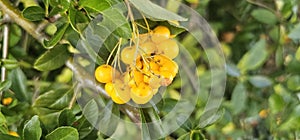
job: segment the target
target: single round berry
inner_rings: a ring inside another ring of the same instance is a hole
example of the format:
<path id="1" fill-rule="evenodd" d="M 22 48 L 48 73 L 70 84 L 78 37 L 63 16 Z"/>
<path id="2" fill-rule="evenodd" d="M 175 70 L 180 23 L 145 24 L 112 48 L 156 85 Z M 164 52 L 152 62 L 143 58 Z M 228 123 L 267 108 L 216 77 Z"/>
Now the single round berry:
<path id="1" fill-rule="evenodd" d="M 130 65 L 134 63 L 135 57 L 136 55 L 137 57 L 138 53 L 136 50 L 136 47 L 134 46 L 130 47 L 125 47 L 121 52 L 121 58 L 122 62 L 126 64 L 130 64 Z"/>
<path id="2" fill-rule="evenodd" d="M 147 41 L 149 42 L 146 42 L 142 44 L 139 46 L 142 53 L 145 54 L 150 54 L 155 52 L 156 50 L 156 44 L 153 43 L 153 42 Z"/>
<path id="3" fill-rule="evenodd" d="M 166 40 L 170 38 L 170 31 L 167 27 L 163 26 L 157 26 L 153 31 L 153 33 L 151 37 L 151 39 L 153 42 L 158 44 L 159 43 L 164 42 L 162 41 Z"/>
<path id="4" fill-rule="evenodd" d="M 110 83 L 106 83 L 105 86 L 105 90 L 110 97 L 112 92 L 113 92 L 114 88 L 114 86 L 112 82 L 108 82 Z"/>
<path id="5" fill-rule="evenodd" d="M 150 101 L 153 95 L 153 92 L 149 85 L 145 83 L 139 83 L 138 85 L 131 88 L 131 99 L 137 104 L 145 104 Z"/>
<path id="6" fill-rule="evenodd" d="M 179 48 L 175 40 L 169 39 L 167 40 L 166 40 L 162 42 L 159 44 L 158 45 L 158 52 L 159 54 L 163 54 L 171 59 L 174 59 L 177 55 L 178 57 L 179 52 Z"/>
<path id="7" fill-rule="evenodd" d="M 114 81 L 113 86 L 114 88 L 112 94 L 111 92 L 111 97 L 114 102 L 118 104 L 122 104 L 127 103 L 130 99 L 131 98 L 130 95 L 130 88 L 119 79 L 118 79 Z"/>
<path id="8" fill-rule="evenodd" d="M 120 73 L 112 67 L 109 65 L 103 64 L 105 65 L 102 65 L 98 67 L 96 68 L 98 69 L 96 69 L 94 74 L 97 81 L 101 83 L 107 83 L 112 82 L 112 79 L 120 76 Z"/>

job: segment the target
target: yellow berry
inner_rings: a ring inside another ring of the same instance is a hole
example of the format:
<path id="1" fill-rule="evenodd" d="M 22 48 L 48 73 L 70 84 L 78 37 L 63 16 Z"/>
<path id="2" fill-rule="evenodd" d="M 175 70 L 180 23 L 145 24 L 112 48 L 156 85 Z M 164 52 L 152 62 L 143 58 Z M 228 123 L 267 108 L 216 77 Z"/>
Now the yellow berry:
<path id="1" fill-rule="evenodd" d="M 171 59 L 174 59 L 177 55 L 178 57 L 179 52 L 179 48 L 176 41 L 171 39 L 167 39 L 169 40 L 166 40 L 162 42 L 159 44 L 158 45 L 158 52 L 159 54 L 163 54 Z"/>
<path id="2" fill-rule="evenodd" d="M 264 109 L 260 111 L 259 114 L 260 118 L 267 118 L 268 114 L 268 110 Z"/>
<path id="3" fill-rule="evenodd" d="M 138 54 L 137 50 L 136 52 L 136 47 L 134 46 L 130 47 L 125 47 L 121 52 L 121 59 L 123 63 L 128 64 L 133 64 L 135 59 L 135 55 L 136 57 Z"/>
<path id="4" fill-rule="evenodd" d="M 135 69 L 135 70 L 132 71 L 134 81 L 138 84 L 139 83 L 143 82 L 144 78 L 144 74 L 139 71 Z"/>
<path id="5" fill-rule="evenodd" d="M 173 76 L 170 72 L 166 71 L 164 71 L 160 72 L 160 73 L 162 77 L 162 79 L 160 83 L 162 86 L 167 86 L 171 84 L 173 80 Z"/>
<path id="6" fill-rule="evenodd" d="M 8 134 L 12 136 L 19 137 L 18 133 L 14 131 L 9 131 L 9 133 Z"/>
<path id="7" fill-rule="evenodd" d="M 159 68 L 160 66 L 156 63 L 154 61 L 150 61 L 149 65 L 150 67 L 151 72 L 152 71 L 159 70 Z"/>
<path id="8" fill-rule="evenodd" d="M 141 44 L 145 42 L 149 39 L 150 36 L 149 33 L 144 33 L 146 34 L 138 34 L 140 35 L 135 38 L 133 38 L 133 42 L 137 44 L 137 43 Z"/>
<path id="9" fill-rule="evenodd" d="M 160 84 L 162 80 L 163 79 L 158 77 L 158 76 L 153 75 L 149 78 L 149 82 L 148 83 L 150 87 L 154 89 L 158 89 L 160 86 Z"/>
<path id="10" fill-rule="evenodd" d="M 112 82 L 108 82 L 110 83 L 106 83 L 105 86 L 105 90 L 110 97 L 111 95 L 112 91 L 113 93 L 114 87 Z"/>
<path id="11" fill-rule="evenodd" d="M 159 66 L 159 71 L 166 71 L 170 72 L 173 76 L 174 77 L 175 77 L 178 71 L 178 65 L 173 61 L 172 60 L 165 62 L 160 68 Z"/>
<path id="12" fill-rule="evenodd" d="M 2 101 L 3 106 L 4 105 L 8 105 L 12 103 L 13 99 L 14 98 L 8 97 L 7 98 L 3 98 Z"/>
<path id="13" fill-rule="evenodd" d="M 114 87 L 111 94 L 111 97 L 114 102 L 118 104 L 122 104 L 127 103 L 130 99 L 131 98 L 130 95 L 130 90 L 128 86 L 124 84 L 121 80 L 117 79 L 113 84 L 113 88 Z"/>
<path id="14" fill-rule="evenodd" d="M 97 68 L 95 71 L 95 77 L 98 82 L 103 83 L 107 83 L 112 82 L 112 79 L 115 78 L 116 78 L 120 76 L 120 73 L 112 67 L 109 65 L 103 64 L 105 65 L 102 65 L 98 67 Z"/>
<path id="15" fill-rule="evenodd" d="M 142 53 L 149 54 L 154 53 L 156 50 L 156 44 L 155 44 L 152 42 L 149 41 L 144 43 L 139 46 L 141 50 Z"/>
<path id="16" fill-rule="evenodd" d="M 151 37 L 151 40 L 155 43 L 161 43 L 161 42 L 170 38 L 170 31 L 167 27 L 163 26 L 157 26 L 153 31 L 153 33 Z"/>
<path id="17" fill-rule="evenodd" d="M 131 99 L 137 104 L 144 104 L 150 101 L 153 95 L 153 91 L 148 84 L 144 83 L 139 83 L 138 85 L 131 88 Z"/>

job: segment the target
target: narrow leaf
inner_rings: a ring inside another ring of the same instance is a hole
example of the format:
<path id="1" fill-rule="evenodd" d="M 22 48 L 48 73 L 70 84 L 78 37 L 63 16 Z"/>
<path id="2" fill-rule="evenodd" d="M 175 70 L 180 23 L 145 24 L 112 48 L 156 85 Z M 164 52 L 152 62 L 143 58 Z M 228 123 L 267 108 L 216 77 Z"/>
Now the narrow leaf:
<path id="1" fill-rule="evenodd" d="M 4 80 L 6 81 L 0 82 L 0 90 L 1 92 L 6 90 L 9 89 L 12 83 L 12 82 L 8 80 Z"/>
<path id="2" fill-rule="evenodd" d="M 1 134 L 0 132 L 0 139 L 3 140 L 22 140 L 20 139 L 22 138 L 13 136 L 6 134 Z"/>
<path id="3" fill-rule="evenodd" d="M 40 138 L 42 134 L 42 130 L 40 126 L 40 122 L 38 116 L 37 117 L 36 115 L 32 117 L 31 120 L 28 121 L 25 125 L 23 131 L 23 136 L 24 140 L 40 140 Z"/>
<path id="4" fill-rule="evenodd" d="M 268 77 L 260 75 L 255 75 L 257 76 L 251 76 L 249 79 L 250 83 L 256 87 L 261 88 L 266 87 L 272 85 L 272 82 Z"/>
<path id="5" fill-rule="evenodd" d="M 12 82 L 11 89 L 15 94 L 16 98 L 20 101 L 26 101 L 30 102 L 29 101 L 31 94 L 27 92 L 27 87 L 26 83 L 27 79 L 23 71 L 19 68 L 12 70 L 9 75 L 9 80 Z"/>
<path id="6" fill-rule="evenodd" d="M 273 13 L 270 11 L 263 9 L 257 9 L 253 11 L 252 10 L 251 16 L 252 16 L 258 21 L 262 23 L 273 25 L 276 24 L 277 20 L 277 18 L 274 13 Z"/>
<path id="7" fill-rule="evenodd" d="M 266 49 L 266 41 L 263 39 L 262 39 L 256 43 L 242 58 L 239 62 L 238 64 L 238 68 L 243 71 L 252 70 L 256 69 L 263 64 L 266 60 L 268 56 L 268 53 Z"/>
<path id="8" fill-rule="evenodd" d="M 53 48 L 47 51 L 41 56 L 37 59 L 34 65 L 34 68 L 41 71 L 48 71 L 56 69 L 60 67 L 65 64 L 65 63 L 69 57 L 68 48 L 67 50 L 68 45 L 64 44 L 65 45 L 60 45 Z"/>
<path id="9" fill-rule="evenodd" d="M 89 122 L 94 125 L 95 124 L 97 123 L 99 112 L 98 106 L 95 100 L 92 100 L 88 102 L 85 106 L 83 110 L 83 113 Z"/>
<path id="10" fill-rule="evenodd" d="M 167 20 L 182 21 L 186 21 L 187 19 L 180 16 L 161 7 L 153 3 L 149 0 L 129 0 L 137 9 L 149 17 L 156 19 L 163 20 Z"/>
<path id="11" fill-rule="evenodd" d="M 87 7 L 99 12 L 100 12 L 111 7 L 110 2 L 109 4 L 108 0 L 80 0 L 79 3 L 80 6 L 83 7 Z"/>
<path id="12" fill-rule="evenodd" d="M 247 96 L 246 94 L 246 90 L 243 84 L 242 83 L 238 83 L 235 87 L 232 94 L 231 101 L 231 106 L 233 110 L 233 113 L 236 114 L 240 113 L 245 107 L 246 103 Z"/>
<path id="13" fill-rule="evenodd" d="M 79 140 L 79 134 L 77 130 L 75 128 L 71 127 L 60 127 L 56 129 L 46 136 L 46 140 Z"/>
<path id="14" fill-rule="evenodd" d="M 23 17 L 31 21 L 36 21 L 43 20 L 45 16 L 45 11 L 42 7 L 38 6 L 29 6 L 31 7 L 26 7 L 28 8 L 24 9 L 22 13 Z"/>

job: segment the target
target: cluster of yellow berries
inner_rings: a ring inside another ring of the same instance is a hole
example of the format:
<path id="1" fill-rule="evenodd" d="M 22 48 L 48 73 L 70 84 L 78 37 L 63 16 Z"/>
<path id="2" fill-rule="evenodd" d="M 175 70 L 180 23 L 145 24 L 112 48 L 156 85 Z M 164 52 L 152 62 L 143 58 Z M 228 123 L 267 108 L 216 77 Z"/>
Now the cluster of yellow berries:
<path id="1" fill-rule="evenodd" d="M 179 54 L 179 48 L 175 40 L 172 40 L 170 36 L 170 31 L 167 27 L 163 26 L 159 26 L 149 33 L 141 34 L 137 37 L 132 39 L 133 44 L 122 49 L 120 56 L 122 61 L 126 66 L 126 71 L 122 73 L 111 66 L 106 64 L 99 66 L 95 71 L 95 77 L 97 81 L 101 83 L 105 83 L 105 90 L 114 102 L 118 104 L 122 104 L 126 103 L 131 100 L 137 104 L 144 104 L 150 101 L 152 97 L 156 94 L 161 86 L 167 86 L 171 84 L 178 71 L 178 66 L 176 62 L 172 60 Z"/>

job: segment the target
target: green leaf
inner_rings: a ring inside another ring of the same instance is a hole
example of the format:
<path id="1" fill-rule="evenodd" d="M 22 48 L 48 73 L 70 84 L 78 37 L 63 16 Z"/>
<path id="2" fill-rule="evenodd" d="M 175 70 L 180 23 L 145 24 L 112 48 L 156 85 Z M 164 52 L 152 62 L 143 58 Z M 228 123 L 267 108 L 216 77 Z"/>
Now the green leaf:
<path id="1" fill-rule="evenodd" d="M 119 123 L 119 119 L 120 113 L 118 106 L 111 101 L 110 100 L 104 108 L 103 107 L 100 113 L 99 111 L 100 116 L 97 116 L 100 118 L 98 126 L 99 126 L 99 130 L 105 134 L 106 135 L 111 136 L 115 131 L 116 130 Z"/>
<path id="2" fill-rule="evenodd" d="M 5 117 L 0 110 L 0 134 L 3 133 L 8 133 L 8 128 L 6 122 L 7 124 L 7 121 Z M 1 135 L 0 137 L 1 139 Z"/>
<path id="3" fill-rule="evenodd" d="M 290 90 L 295 91 L 300 90 L 300 76 L 299 75 L 295 75 L 290 77 L 289 77 L 287 82 L 287 86 Z"/>
<path id="4" fill-rule="evenodd" d="M 64 65 L 68 58 L 69 58 L 70 54 L 68 52 L 68 48 L 67 50 L 68 45 L 66 44 L 62 45 L 59 45 L 47 51 L 42 55 L 38 58 L 34 64 L 34 68 L 41 71 L 48 71 L 56 69 Z"/>
<path id="5" fill-rule="evenodd" d="M 26 83 L 27 79 L 25 75 L 21 69 L 19 68 L 12 70 L 9 75 L 9 80 L 12 82 L 10 90 L 11 89 L 15 94 L 16 98 L 20 101 L 27 101 L 29 102 L 31 97 L 31 93 L 27 92 L 27 87 Z"/>
<path id="6" fill-rule="evenodd" d="M 238 68 L 233 64 L 231 64 L 227 63 L 226 66 L 226 71 L 228 75 L 235 77 L 239 77 L 240 76 L 240 72 Z"/>
<path id="7" fill-rule="evenodd" d="M 186 21 L 187 19 L 180 16 L 161 7 L 153 3 L 149 0 L 129 0 L 137 9 L 149 17 L 152 18 L 160 20 L 167 20 L 182 21 Z"/>
<path id="8" fill-rule="evenodd" d="M 44 47 L 48 49 L 54 47 L 62 38 L 66 30 L 69 26 L 69 23 L 66 23 L 59 28 L 58 29 L 58 30 L 54 35 L 49 41 L 45 40 L 47 41 L 44 41 Z"/>
<path id="9" fill-rule="evenodd" d="M 142 140 L 151 140 L 150 130 L 147 124 L 147 122 L 148 124 L 147 119 L 142 109 L 140 109 L 141 123 L 142 123 L 141 126 Z"/>
<path id="10" fill-rule="evenodd" d="M 10 80 L 6 80 L 2 82 L 0 82 L 0 92 L 5 91 L 10 88 L 10 87 L 12 83 Z"/>
<path id="11" fill-rule="evenodd" d="M 231 99 L 231 106 L 233 110 L 232 110 L 234 114 L 237 114 L 241 112 L 246 107 L 246 103 L 247 97 L 245 86 L 244 87 L 243 83 L 238 83 L 235 87 L 232 94 Z"/>
<path id="12" fill-rule="evenodd" d="M 75 9 L 76 8 L 71 7 L 69 10 L 68 19 L 69 17 L 70 24 L 74 30 L 80 33 L 81 33 L 84 28 L 80 28 L 83 27 L 80 25 L 84 24 L 88 24 L 88 20 L 89 21 L 86 15 L 82 13 L 82 12 Z"/>
<path id="13" fill-rule="evenodd" d="M 295 55 L 296 60 L 300 61 L 300 47 L 298 47 L 298 48 Z"/>
<path id="14" fill-rule="evenodd" d="M 42 134 L 42 130 L 40 126 L 40 122 L 38 116 L 36 116 L 36 115 L 32 117 L 31 120 L 28 121 L 25 125 L 23 129 L 23 136 L 24 140 L 40 140 Z"/>
<path id="15" fill-rule="evenodd" d="M 253 10 L 251 13 L 251 17 L 252 16 L 258 21 L 262 23 L 263 23 L 267 24 L 272 25 L 276 24 L 277 20 L 277 16 L 276 18 L 275 14 L 268 10 L 262 9 L 255 9 L 257 10 Z"/>
<path id="16" fill-rule="evenodd" d="M 75 120 L 76 120 L 75 116 L 72 111 L 73 110 L 68 109 L 64 109 L 59 115 L 58 122 L 60 127 L 61 126 L 68 126 L 72 125 Z"/>
<path id="17" fill-rule="evenodd" d="M 277 94 L 273 94 L 269 97 L 268 101 L 269 103 L 270 111 L 274 114 L 275 114 L 281 111 L 283 111 L 284 106 L 285 108 L 285 103 L 282 97 L 283 96 L 281 96 Z"/>
<path id="18" fill-rule="evenodd" d="M 108 0 L 80 0 L 79 3 L 80 6 L 83 7 L 87 7 L 99 12 L 101 12 L 111 7 L 111 5 Z"/>
<path id="19" fill-rule="evenodd" d="M 257 76 L 253 76 L 249 77 L 249 82 L 256 87 L 261 88 L 266 87 L 272 85 L 273 82 L 267 77 L 262 75 L 255 75 Z"/>
<path id="20" fill-rule="evenodd" d="M 262 39 L 256 43 L 242 58 L 239 62 L 238 65 L 238 67 L 241 71 L 254 70 L 261 66 L 266 60 L 268 56 L 268 53 L 266 49 L 266 41 L 263 39 Z"/>
<path id="21" fill-rule="evenodd" d="M 83 109 L 83 111 L 82 111 L 85 116 L 90 123 L 92 124 L 96 124 L 98 119 L 99 111 L 98 106 L 95 100 L 92 100 L 88 102 Z"/>
<path id="22" fill-rule="evenodd" d="M 36 21 L 43 20 L 45 16 L 45 11 L 42 7 L 38 6 L 29 6 L 31 7 L 26 7 L 28 8 L 24 9 L 22 13 L 23 17 L 31 21 Z"/>
<path id="23" fill-rule="evenodd" d="M 22 138 L 13 136 L 6 134 L 1 134 L 0 132 L 0 139 L 3 140 L 22 140 L 20 139 Z"/>
<path id="24" fill-rule="evenodd" d="M 78 132 L 75 128 L 71 127 L 60 127 L 56 129 L 46 136 L 46 140 L 79 140 L 79 136 Z"/>
<path id="25" fill-rule="evenodd" d="M 294 40 L 299 40 L 300 38 L 300 24 L 297 24 L 293 29 L 288 35 L 288 37 Z"/>
<path id="26" fill-rule="evenodd" d="M 58 125 L 58 118 L 60 114 L 61 111 L 69 106 L 69 104 L 74 93 L 73 94 L 73 89 L 63 88 L 62 89 L 52 90 L 45 93 L 39 96 L 33 104 L 33 108 L 36 114 L 37 113 L 39 115 L 41 122 L 45 125 L 47 129 L 52 129 Z"/>
<path id="27" fill-rule="evenodd" d="M 120 10 L 116 8 L 111 8 L 106 10 L 102 12 L 103 16 L 103 21 L 98 24 L 98 26 L 102 27 L 102 29 L 105 29 L 109 31 L 106 35 L 111 35 L 112 32 L 116 33 L 119 37 L 122 37 L 127 39 L 131 38 L 132 32 L 129 24 L 126 18 Z M 102 34 L 101 36 L 103 36 Z"/>

